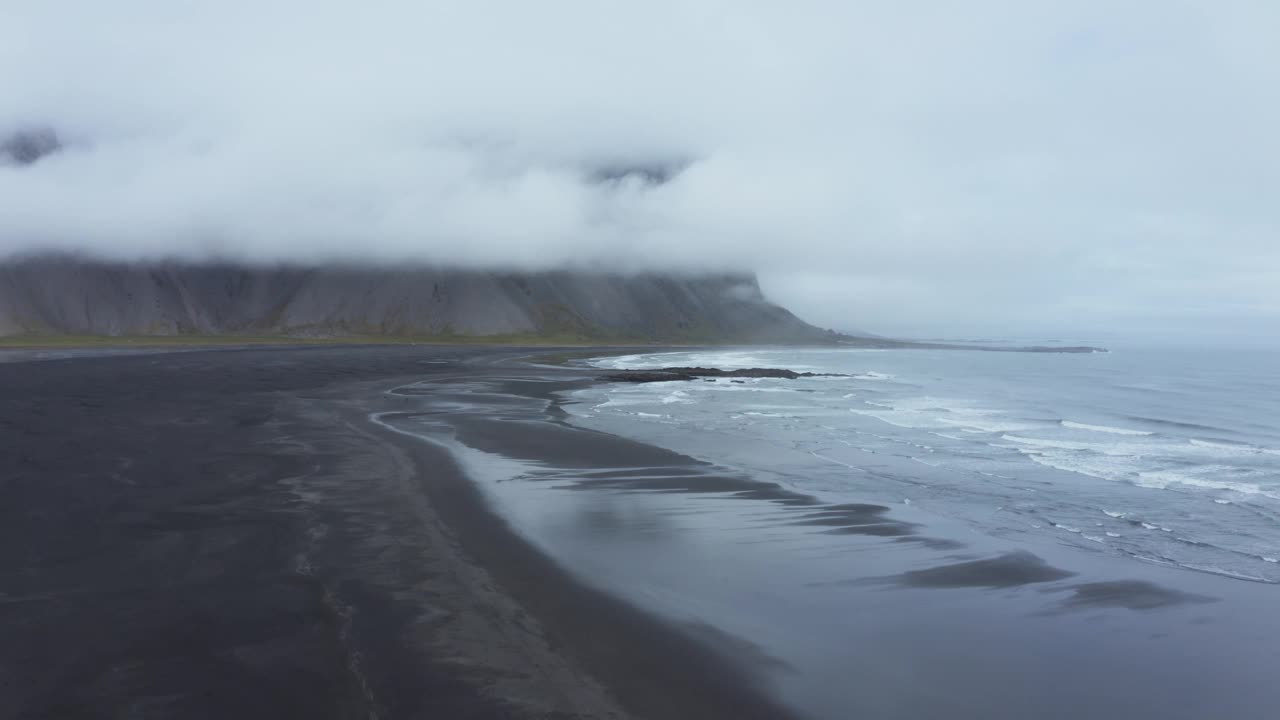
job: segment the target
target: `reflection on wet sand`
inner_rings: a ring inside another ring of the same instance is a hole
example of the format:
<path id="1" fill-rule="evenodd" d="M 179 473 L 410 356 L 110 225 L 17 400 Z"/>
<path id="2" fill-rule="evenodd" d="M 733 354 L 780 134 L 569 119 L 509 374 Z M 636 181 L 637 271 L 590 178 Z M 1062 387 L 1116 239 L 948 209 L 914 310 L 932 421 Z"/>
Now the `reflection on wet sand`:
<path id="1" fill-rule="evenodd" d="M 966 546 L 957 540 L 921 536 L 919 523 L 893 517 L 888 506 L 862 503 L 829 503 L 775 484 L 729 473 L 719 466 L 613 435 L 586 430 L 564 422 L 557 392 L 564 384 L 514 378 L 488 383 L 443 383 L 411 385 L 391 391 L 399 396 L 432 398 L 433 411 L 384 414 L 383 421 L 414 421 L 419 432 L 433 428 L 467 447 L 527 463 L 527 469 L 516 480 L 553 483 L 562 490 L 717 495 L 727 499 L 765 502 L 788 517 L 763 524 L 818 528 L 823 534 L 894 538 L 896 542 L 917 543 L 932 551 L 953 551 Z M 888 575 L 822 584 L 891 585 L 908 588 L 976 588 L 999 589 L 1062 581 L 1077 574 L 1054 566 L 1030 552 L 1021 550 Z M 1045 592 L 1071 592 L 1058 606 L 1065 610 L 1104 607 L 1146 610 L 1187 603 L 1213 602 L 1215 598 L 1178 591 L 1141 580 L 1114 580 L 1048 588 Z M 599 531 L 633 526 L 620 520 L 616 513 L 596 507 L 582 515 L 583 527 Z"/>
<path id="2" fill-rule="evenodd" d="M 991 558 L 958 563 L 908 572 L 885 578 L 874 578 L 862 581 L 866 583 L 891 583 L 906 587 L 929 588 L 1009 588 L 1029 584 L 1050 582 L 1072 577 L 1074 573 L 1052 567 L 1042 559 L 1028 552 L 1018 551 Z"/>
<path id="3" fill-rule="evenodd" d="M 1072 595 L 1062 602 L 1065 609 L 1110 608 L 1123 608 L 1131 610 L 1151 610 L 1184 604 L 1217 602 L 1217 598 L 1194 594 L 1163 587 L 1146 581 L 1122 580 L 1090 583 L 1071 586 Z"/>
<path id="4" fill-rule="evenodd" d="M 1238 628 L 1228 641 L 1201 630 L 1203 617 L 1186 615 L 1185 607 L 1215 601 L 1214 593 L 1177 589 L 1161 581 L 1185 577 L 1144 568 L 1147 577 L 1126 577 L 1128 567 L 1047 548 L 1023 548 L 971 533 L 914 508 L 824 499 L 739 470 L 568 422 L 556 394 L 573 384 L 505 379 L 489 383 L 421 385 L 409 393 L 422 404 L 379 419 L 450 447 L 518 530 L 586 581 L 665 617 L 813 717 L 1075 718 L 1104 716 L 1198 718 L 1181 685 L 1170 693 L 1161 677 L 1200 672 L 1204 662 L 1183 660 L 1190 648 L 1235 657 L 1246 651 L 1257 668 L 1265 648 L 1246 644 Z M 1236 690 L 1214 692 L 1250 707 L 1246 678 L 1232 677 Z M 1181 648 L 1155 657 L 1144 644 L 1157 635 Z M 1126 617 L 1123 630 L 1105 629 L 1096 622 L 1119 612 Z M 1120 676 L 1136 663 L 1147 663 L 1146 675 Z M 1215 613 L 1216 630 L 1226 622 Z"/>

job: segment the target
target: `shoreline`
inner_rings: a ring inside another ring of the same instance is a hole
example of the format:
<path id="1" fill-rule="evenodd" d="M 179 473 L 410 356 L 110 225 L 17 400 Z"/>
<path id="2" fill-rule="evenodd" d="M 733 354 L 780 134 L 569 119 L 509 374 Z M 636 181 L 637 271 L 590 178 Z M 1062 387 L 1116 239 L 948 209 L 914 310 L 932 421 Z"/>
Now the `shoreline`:
<path id="1" fill-rule="evenodd" d="M 519 535 L 491 506 L 473 480 L 448 455 L 447 449 L 372 419 L 371 424 L 389 442 L 411 457 L 418 469 L 417 478 L 425 478 L 428 467 L 436 471 L 435 479 L 421 483 L 435 510 L 449 526 L 464 552 L 530 614 L 548 650 L 560 648 L 636 717 L 657 718 L 677 717 L 718 718 L 787 718 L 792 714 L 755 689 L 755 680 L 718 653 L 622 599 L 585 586 L 550 557 Z M 443 454 L 443 463 L 453 465 L 447 473 L 440 472 Z"/>
<path id="2" fill-rule="evenodd" d="M 543 353 L 547 349 L 401 348 L 329 348 L 123 355 L 0 366 L 0 389 L 8 398 L 0 423 L 23 434 L 19 452 L 0 461 L 10 502 L 0 514 L 0 566 L 11 580 L 0 591 L 0 626 L 9 640 L 0 651 L 0 709 L 0 717 L 40 717 L 91 712 L 155 712 L 186 717 L 410 717 L 424 714 L 458 718 L 627 717 L 784 718 L 790 716 L 722 653 L 649 613 L 581 583 L 511 529 L 440 447 L 375 426 L 367 416 L 401 404 L 383 390 L 427 377 L 502 375 L 493 363 Z M 574 376 L 576 371 L 541 368 L 541 376 Z"/>
<path id="3" fill-rule="evenodd" d="M 709 628 L 754 666 L 775 695 L 809 716 L 899 718 L 1152 718 L 1249 717 L 1280 700 L 1265 679 L 1280 658 L 1264 638 L 1276 625 L 1273 586 L 1116 557 L 1062 544 L 1052 537 L 1012 539 L 977 531 L 966 522 L 897 503 L 869 504 L 854 490 L 817 497 L 784 481 L 790 472 L 801 478 L 809 466 L 771 457 L 778 465 L 765 474 L 752 470 L 769 450 L 728 434 L 691 430 L 670 437 L 625 421 L 582 423 L 576 412 L 566 416 L 562 404 L 581 402 L 561 387 L 514 373 L 507 379 L 454 384 L 427 380 L 413 390 L 424 402 L 454 408 L 446 425 L 411 412 L 394 420 L 449 447 L 511 525 L 581 578 L 689 628 Z"/>
<path id="4" fill-rule="evenodd" d="M 913 508 L 818 497 L 718 461 L 767 451 L 725 434 L 694 453 L 617 428 L 580 425 L 565 409 L 570 393 L 608 371 L 550 362 L 584 354 L 636 353 L 635 348 L 505 348 L 385 346 L 271 349 L 123 355 L 0 366 L 0 427 L 17 438 L 18 453 L 0 454 L 0 481 L 11 502 L 0 506 L 0 623 L 0 719 L 104 713 L 191 717 L 724 718 L 1153 718 L 1246 717 L 1280 699 L 1262 679 L 1280 658 L 1264 638 L 1276 624 L 1270 587 L 1088 555 L 1050 543 L 1010 543 Z"/>

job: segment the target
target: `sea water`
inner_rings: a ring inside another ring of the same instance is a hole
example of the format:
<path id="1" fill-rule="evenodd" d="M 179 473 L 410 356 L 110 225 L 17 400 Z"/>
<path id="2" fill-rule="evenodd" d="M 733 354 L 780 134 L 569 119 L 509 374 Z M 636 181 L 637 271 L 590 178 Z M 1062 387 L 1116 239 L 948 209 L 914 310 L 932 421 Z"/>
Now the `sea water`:
<path id="1" fill-rule="evenodd" d="M 588 361 L 597 367 L 641 369 L 667 366 L 772 367 L 846 376 L 797 379 L 724 379 L 600 386 L 576 393 L 568 407 L 577 424 L 625 434 L 775 481 L 823 499 L 906 504 L 968 524 L 974 532 L 1012 539 L 1048 539 L 1092 551 L 1260 582 L 1280 583 L 1280 353 L 1267 351 L 1120 349 L 1105 353 L 1075 354 L 903 349 L 897 350 L 753 348 L 617 356 Z"/>

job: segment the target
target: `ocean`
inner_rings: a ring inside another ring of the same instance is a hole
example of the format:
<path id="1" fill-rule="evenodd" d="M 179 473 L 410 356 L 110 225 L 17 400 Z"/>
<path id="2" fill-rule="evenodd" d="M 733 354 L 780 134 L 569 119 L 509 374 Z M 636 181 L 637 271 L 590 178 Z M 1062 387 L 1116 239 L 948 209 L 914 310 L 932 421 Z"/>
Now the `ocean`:
<path id="1" fill-rule="evenodd" d="M 576 424 L 650 442 L 832 502 L 868 502 L 905 506 L 962 523 L 972 532 L 1018 542 L 1047 540 L 1092 552 L 1261 583 L 1280 583 L 1280 353 L 1262 350 L 1118 349 L 1106 353 L 1072 354 L 903 349 L 899 350 L 752 348 L 615 356 L 588 361 L 596 367 L 638 369 L 680 365 L 724 368 L 772 367 L 848 376 L 797 379 L 722 379 L 688 382 L 601 385 L 576 392 L 566 407 Z"/>
<path id="2" fill-rule="evenodd" d="M 637 384 L 599 381 L 599 373 L 539 364 L 538 356 L 488 370 L 487 376 L 445 374 L 392 391 L 400 406 L 375 420 L 446 449 L 508 526 L 583 585 L 636 607 L 730 662 L 743 679 L 808 718 L 1107 719 L 1271 718 L 1280 702 L 1280 614 L 1280 473 L 1280 375 L 1274 354 L 1116 348 L 1110 353 L 1072 354 L 929 350 L 755 348 L 603 356 L 577 362 L 599 368 L 772 367 L 844 375 L 793 379 L 721 379 Z"/>

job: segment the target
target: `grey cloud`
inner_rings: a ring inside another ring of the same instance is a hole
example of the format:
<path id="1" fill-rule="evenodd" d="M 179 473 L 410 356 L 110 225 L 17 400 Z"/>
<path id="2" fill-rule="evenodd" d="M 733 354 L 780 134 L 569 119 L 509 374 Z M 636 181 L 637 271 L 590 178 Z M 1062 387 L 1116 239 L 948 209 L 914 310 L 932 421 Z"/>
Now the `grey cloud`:
<path id="1" fill-rule="evenodd" d="M 61 149 L 61 144 L 55 132 L 48 128 L 30 128 L 13 131 L 8 137 L 0 138 L 0 163 L 11 165 L 24 166 L 30 165 Z"/>
<path id="2" fill-rule="evenodd" d="M 664 185 L 674 180 L 690 165 L 692 161 L 676 159 L 670 160 L 653 159 L 627 162 L 598 162 L 588 169 L 586 176 L 590 182 L 617 185 L 630 181 L 637 182 L 647 186 Z"/>
<path id="3" fill-rule="evenodd" d="M 135 0 L 107 3 L 49 0 L 0 8 L 0 139 L 41 127 L 54 130 L 62 148 L 32 164 L 0 163 L 0 255 L 39 249 L 74 249 L 117 257 L 170 256 L 550 267 L 567 265 L 760 271 L 771 294 L 823 325 L 926 334 L 1027 330 L 1160 327 L 1171 334 L 1219 327 L 1224 316 L 1251 333 L 1280 321 L 1280 211 L 1273 199 L 1280 184 L 1280 92 L 1273 78 L 1280 7 L 1270 2 L 1047 2 L 730 2 L 701 0 L 424 3 L 390 0 L 359 5 L 291 0 L 209 3 Z"/>

